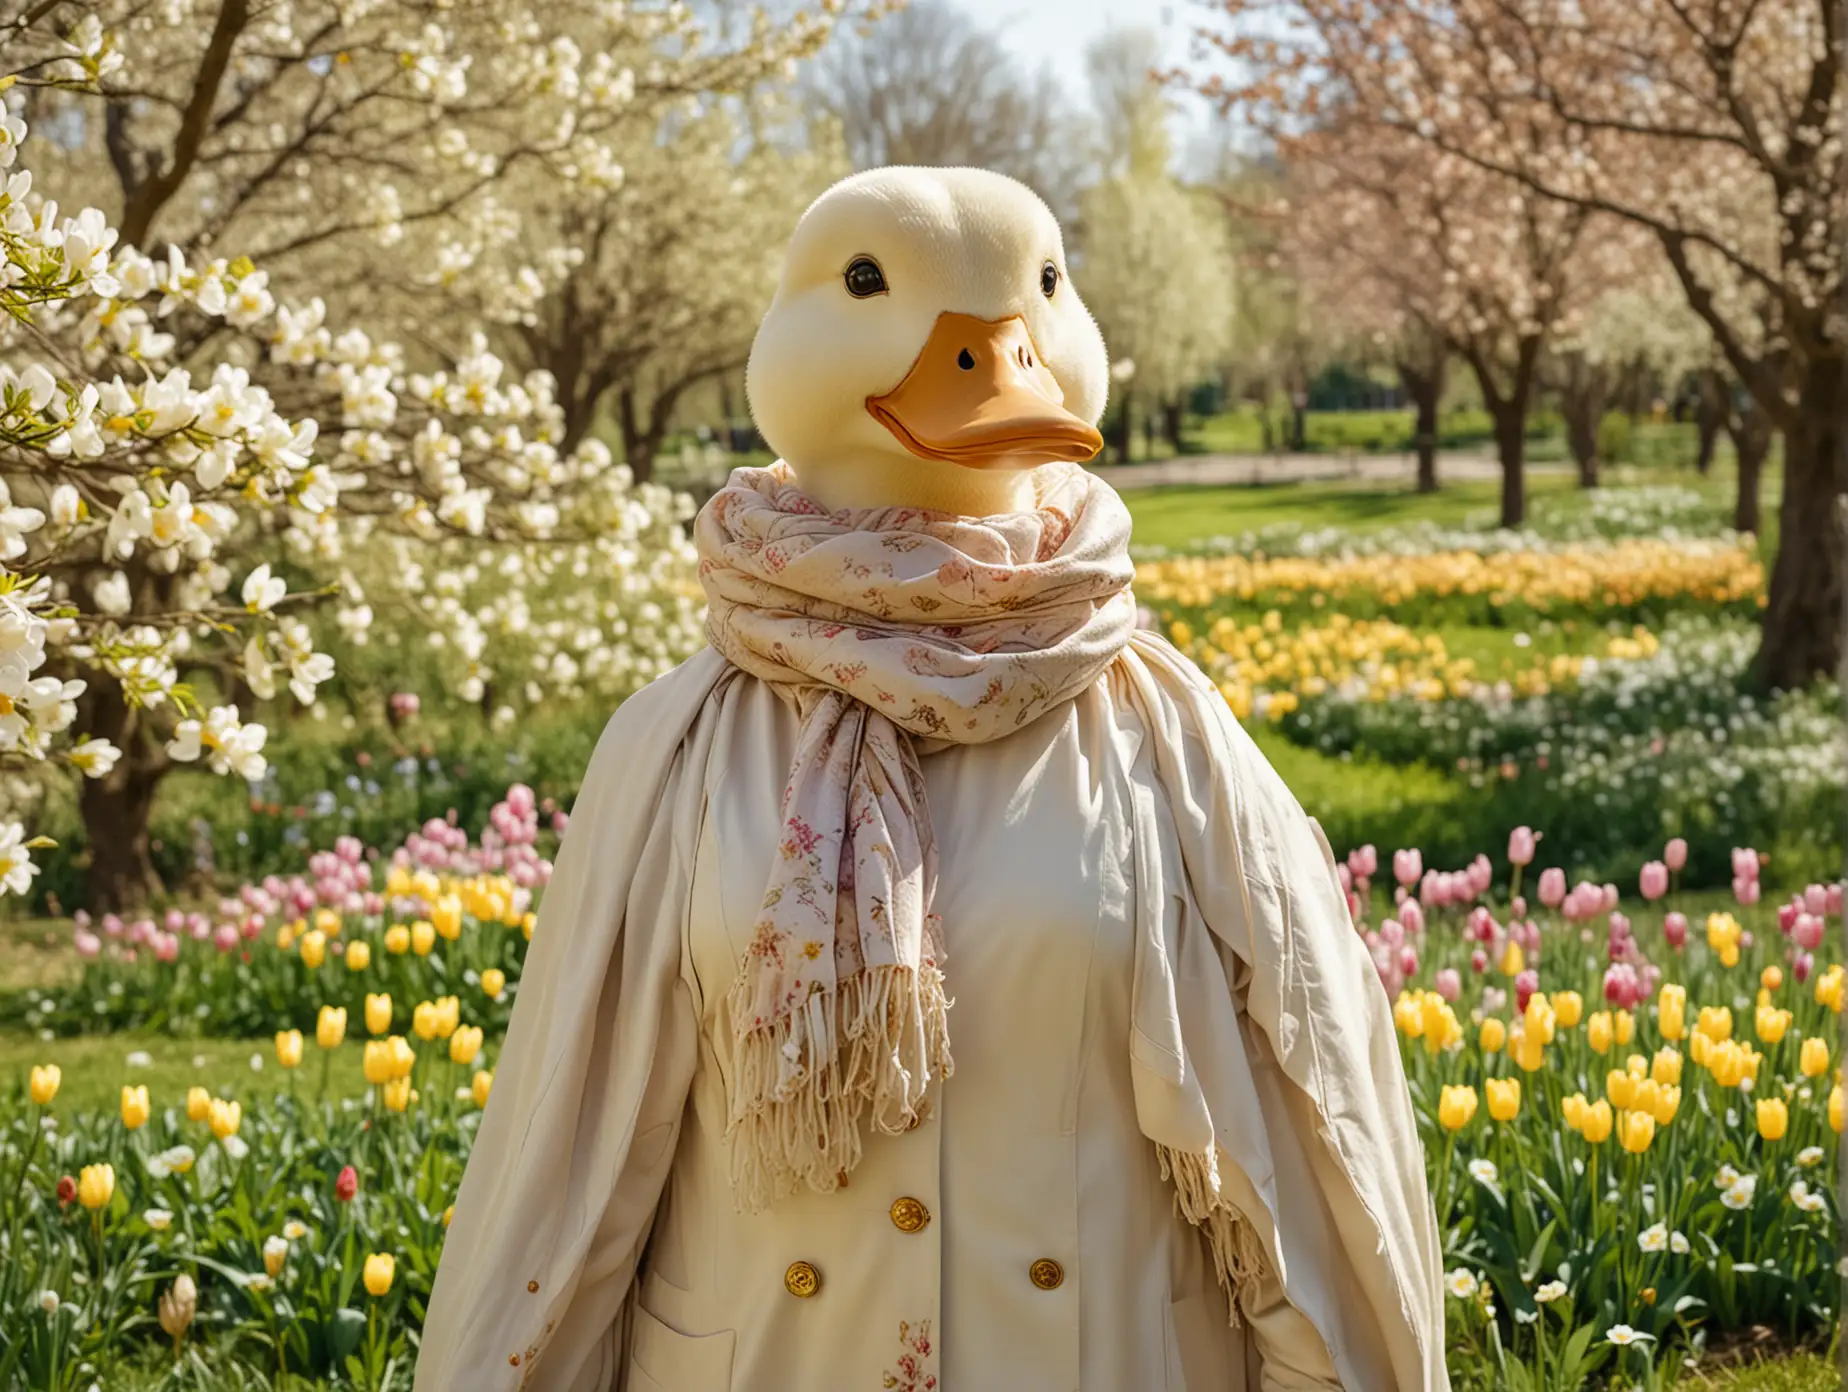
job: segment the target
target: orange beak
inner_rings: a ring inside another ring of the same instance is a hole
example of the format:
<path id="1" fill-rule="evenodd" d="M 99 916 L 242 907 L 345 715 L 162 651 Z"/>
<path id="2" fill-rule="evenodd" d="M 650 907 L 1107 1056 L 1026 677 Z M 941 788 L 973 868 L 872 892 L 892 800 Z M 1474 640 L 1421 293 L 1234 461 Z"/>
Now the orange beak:
<path id="1" fill-rule="evenodd" d="M 889 393 L 867 398 L 865 408 L 917 456 L 975 468 L 1000 467 L 1027 468 L 1054 461 L 1082 462 L 1093 458 L 1103 446 L 1098 431 L 1063 407 L 1063 390 L 1039 356 L 1021 316 L 986 322 L 966 314 L 943 312 L 903 381 Z"/>

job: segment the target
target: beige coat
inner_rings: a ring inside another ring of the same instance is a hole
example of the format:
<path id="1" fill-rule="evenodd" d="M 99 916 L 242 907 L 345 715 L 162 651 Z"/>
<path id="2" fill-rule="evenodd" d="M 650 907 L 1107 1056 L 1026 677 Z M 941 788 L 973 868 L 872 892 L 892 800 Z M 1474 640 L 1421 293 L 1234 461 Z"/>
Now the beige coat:
<path id="1" fill-rule="evenodd" d="M 731 1201 L 724 1129 L 732 1031 L 724 1009 L 773 851 L 796 720 L 766 687 L 705 653 L 624 706 L 598 749 L 542 913 L 522 995 L 432 1297 L 416 1387 L 655 1392 L 1047 1389 L 1051 1392 L 1445 1388 L 1436 1238 L 1384 995 L 1345 917 L 1306 951 L 1291 911 L 1341 912 L 1327 848 L 1232 722 L 1203 720 L 1204 703 L 1149 699 L 1147 662 L 1169 683 L 1170 649 L 1139 636 L 1138 657 L 1068 706 L 991 745 L 940 749 L 923 760 L 937 835 L 957 1066 L 935 1115 L 906 1136 L 873 1136 L 846 1187 L 742 1215 Z M 1174 1013 L 1215 1047 L 1201 1069 L 1227 1187 L 1267 1256 L 1235 1327 L 1201 1234 L 1181 1217 L 1146 1135 L 1151 1112 L 1188 1106 L 1186 1090 L 1153 1086 Z M 1290 971 L 1251 971 L 1254 935 L 1320 978 L 1311 1004 Z M 624 921 L 605 967 L 584 915 Z M 1274 1010 L 1283 1048 L 1253 1019 Z M 576 1094 L 577 1109 L 549 1113 L 548 1098 Z M 1207 858 L 1212 884 L 1181 875 Z M 1315 1095 L 1353 1110 L 1318 1116 Z M 1229 781 L 1241 798 L 1214 808 Z"/>

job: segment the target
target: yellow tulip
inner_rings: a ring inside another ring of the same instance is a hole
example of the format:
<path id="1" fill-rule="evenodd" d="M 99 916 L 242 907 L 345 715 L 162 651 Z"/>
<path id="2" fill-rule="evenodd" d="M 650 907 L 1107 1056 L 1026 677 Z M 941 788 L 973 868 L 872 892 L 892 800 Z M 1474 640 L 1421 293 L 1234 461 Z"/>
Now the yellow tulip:
<path id="1" fill-rule="evenodd" d="M 80 1171 L 78 1190 L 79 1201 L 87 1209 L 94 1211 L 105 1207 L 111 1200 L 115 1187 L 115 1175 L 112 1165 L 105 1163 L 86 1165 Z"/>
<path id="2" fill-rule="evenodd" d="M 498 998 L 503 990 L 505 983 L 505 976 L 503 971 L 497 968 L 489 968 L 481 973 L 480 984 L 485 995 L 492 999 Z"/>
<path id="3" fill-rule="evenodd" d="M 428 920 L 417 920 L 411 927 L 411 943 L 413 951 L 418 955 L 428 955 L 433 949 L 436 937 L 433 925 Z"/>
<path id="4" fill-rule="evenodd" d="M 1800 1050 L 1799 1065 L 1801 1073 L 1807 1077 L 1816 1077 L 1827 1071 L 1830 1063 L 1830 1055 L 1827 1041 L 1820 1037 L 1813 1036 L 1804 1039 Z"/>
<path id="5" fill-rule="evenodd" d="M 1535 992 L 1529 999 L 1523 1018 L 1524 1032 L 1537 1038 L 1541 1044 L 1551 1043 L 1555 1036 L 1556 1014 L 1544 993 Z"/>
<path id="6" fill-rule="evenodd" d="M 1661 987 L 1658 999 L 1658 1028 L 1664 1039 L 1670 1041 L 1679 1041 L 1686 1033 L 1685 1017 L 1686 997 L 1685 987 L 1675 984 L 1666 984 Z"/>
<path id="7" fill-rule="evenodd" d="M 265 1271 L 270 1278 L 274 1279 L 279 1277 L 285 1265 L 290 1248 L 288 1240 L 280 1235 L 273 1235 L 264 1242 L 261 1250 Z"/>
<path id="8" fill-rule="evenodd" d="M 1647 1111 L 1622 1111 L 1619 1132 L 1620 1143 L 1626 1152 L 1637 1154 L 1646 1151 L 1653 1139 L 1656 1125 L 1655 1117 Z"/>
<path id="9" fill-rule="evenodd" d="M 1582 1093 L 1575 1093 L 1562 1100 L 1562 1113 L 1567 1126 L 1575 1131 L 1581 1129 L 1587 1105 L 1586 1099 Z"/>
<path id="10" fill-rule="evenodd" d="M 454 1210 L 454 1204 L 452 1203 L 445 1208 L 442 1218 L 443 1224 L 446 1230 L 450 1227 L 453 1218 Z"/>
<path id="11" fill-rule="evenodd" d="M 288 952 L 293 947 L 298 933 L 298 924 L 283 924 L 278 927 L 276 935 L 276 943 L 279 951 Z"/>
<path id="12" fill-rule="evenodd" d="M 1613 1038 L 1618 1045 L 1626 1045 L 1631 1042 L 1634 1032 L 1634 1017 L 1629 1011 L 1620 1009 L 1613 1014 Z"/>
<path id="13" fill-rule="evenodd" d="M 529 911 L 522 916 L 521 923 L 522 932 L 525 940 L 530 943 L 537 920 L 536 913 Z"/>
<path id="14" fill-rule="evenodd" d="M 293 1029 L 276 1033 L 274 1043 L 279 1065 L 286 1069 L 296 1068 L 301 1063 L 303 1051 L 303 1038 L 300 1031 Z"/>
<path id="15" fill-rule="evenodd" d="M 477 1107 L 486 1107 L 492 1086 L 493 1072 L 485 1070 L 479 1070 L 474 1073 L 471 1083 L 471 1095 Z"/>
<path id="16" fill-rule="evenodd" d="M 449 1040 L 449 1055 L 452 1062 L 461 1065 L 471 1064 L 479 1053 L 483 1040 L 483 1032 L 479 1027 L 461 1026 L 454 1031 Z"/>
<path id="17" fill-rule="evenodd" d="M 324 1005 L 320 1009 L 317 1020 L 316 1037 L 318 1046 L 324 1049 L 338 1048 L 344 1040 L 347 1026 L 347 1012 L 345 1008 Z"/>
<path id="18" fill-rule="evenodd" d="M 439 1016 L 434 1002 L 426 1000 L 417 1004 L 413 1012 L 413 1032 L 422 1040 L 429 1041 L 435 1038 L 438 1030 Z"/>
<path id="19" fill-rule="evenodd" d="M 1506 1041 L 1507 1032 L 1504 1022 L 1495 1016 L 1482 1021 L 1479 1034 L 1480 1047 L 1484 1053 L 1494 1053 L 1502 1049 Z"/>
<path id="20" fill-rule="evenodd" d="M 145 1085 L 125 1086 L 121 1088 L 120 1108 L 121 1118 L 125 1127 L 131 1131 L 139 1128 L 148 1121 L 151 1113 L 148 1091 Z"/>
<path id="21" fill-rule="evenodd" d="M 1768 1006 L 1759 1006 L 1755 1012 L 1755 1032 L 1760 1041 L 1774 1045 L 1784 1037 L 1793 1018 L 1792 1012 Z"/>
<path id="22" fill-rule="evenodd" d="M 303 936 L 299 945 L 301 960 L 310 970 L 317 969 L 323 964 L 326 954 L 326 936 L 318 930 L 314 930 Z"/>
<path id="23" fill-rule="evenodd" d="M 355 972 L 364 970 L 370 966 L 370 945 L 364 941 L 356 940 L 348 945 L 345 954 L 345 962 L 348 969 Z"/>
<path id="24" fill-rule="evenodd" d="M 1756 1102 L 1756 1122 L 1759 1135 L 1767 1141 L 1779 1140 L 1786 1134 L 1788 1127 L 1788 1111 L 1784 1100 L 1773 1098 L 1763 1098 Z"/>
<path id="25" fill-rule="evenodd" d="M 1635 1098 L 1636 1080 L 1627 1070 L 1611 1070 L 1607 1076 L 1607 1095 L 1613 1106 L 1622 1109 L 1630 1107 Z"/>
<path id="26" fill-rule="evenodd" d="M 1653 1058 L 1651 1068 L 1651 1076 L 1659 1085 L 1679 1084 L 1683 1063 L 1682 1055 L 1672 1047 L 1665 1046 L 1656 1052 Z"/>
<path id="27" fill-rule="evenodd" d="M 1761 973 L 1760 980 L 1762 989 L 1775 990 L 1781 987 L 1783 979 L 1781 968 L 1774 963 L 1765 967 Z"/>
<path id="28" fill-rule="evenodd" d="M 446 940 L 457 941 L 461 932 L 462 908 L 460 900 L 455 895 L 445 895 L 432 906 L 431 920 L 435 931 Z"/>
<path id="29" fill-rule="evenodd" d="M 1611 1046 L 1613 1034 L 1610 1012 L 1601 1010 L 1593 1013 L 1587 1020 L 1587 1039 L 1590 1047 L 1596 1054 L 1602 1054 L 1608 1051 Z"/>
<path id="30" fill-rule="evenodd" d="M 395 1260 L 391 1254 L 376 1253 L 367 1257 L 363 1270 L 363 1282 L 368 1293 L 375 1297 L 382 1297 L 391 1289 L 395 1276 Z"/>
<path id="31" fill-rule="evenodd" d="M 229 1101 L 213 1098 L 210 1104 L 209 1125 L 214 1135 L 221 1141 L 237 1133 L 241 1124 L 241 1104 L 236 1101 Z"/>
<path id="32" fill-rule="evenodd" d="M 1644 1055 L 1633 1053 L 1627 1057 L 1625 1066 L 1628 1073 L 1634 1078 L 1641 1079 L 1647 1077 L 1649 1070 L 1649 1061 Z"/>
<path id="33" fill-rule="evenodd" d="M 402 1036 L 395 1035 L 389 1037 L 385 1042 L 392 1078 L 407 1077 L 412 1071 L 416 1061 L 416 1052 Z"/>
<path id="34" fill-rule="evenodd" d="M 1518 1066 L 1526 1072 L 1535 1072 L 1544 1065 L 1544 1044 L 1541 1037 L 1524 1031 L 1515 1036 L 1510 1046 L 1509 1054 Z"/>
<path id="35" fill-rule="evenodd" d="M 365 1019 L 368 1032 L 376 1036 L 388 1033 L 392 1024 L 393 1008 L 391 995 L 384 993 L 375 994 L 369 993 L 365 1001 Z"/>
<path id="36" fill-rule="evenodd" d="M 1680 1086 L 1668 1084 L 1656 1084 L 1652 1113 L 1658 1125 L 1665 1126 L 1673 1120 L 1677 1113 L 1681 1094 Z"/>
<path id="37" fill-rule="evenodd" d="M 55 1097 L 61 1085 L 61 1070 L 57 1064 L 31 1067 L 29 1081 L 29 1097 L 31 1102 L 40 1106 L 48 1105 Z"/>
<path id="38" fill-rule="evenodd" d="M 1502 974 L 1511 978 L 1519 975 L 1525 966 L 1524 955 L 1519 943 L 1511 937 L 1508 942 L 1500 964 Z"/>
<path id="39" fill-rule="evenodd" d="M 1584 1107 L 1580 1128 L 1580 1132 L 1589 1143 L 1600 1144 L 1608 1138 L 1612 1130 L 1614 1115 L 1608 1099 L 1601 1099 Z"/>
<path id="40" fill-rule="evenodd" d="M 1715 1042 L 1731 1039 L 1733 1029 L 1733 1022 L 1730 1008 L 1723 1006 L 1712 1007 L 1702 1006 L 1698 1012 L 1697 1032 L 1706 1035 Z"/>
<path id="41" fill-rule="evenodd" d="M 1841 1083 L 1836 1083 L 1832 1087 L 1827 1104 L 1827 1117 L 1831 1129 L 1838 1134 L 1843 1131 L 1843 1089 Z"/>
<path id="42" fill-rule="evenodd" d="M 1553 994 L 1550 999 L 1559 1026 L 1568 1029 L 1576 1027 L 1582 1018 L 1583 1010 L 1583 1001 L 1581 995 L 1574 991 L 1562 991 Z"/>
<path id="43" fill-rule="evenodd" d="M 1519 1113 L 1521 1098 L 1521 1084 L 1518 1078 L 1501 1079 L 1490 1078 L 1485 1081 L 1488 1112 L 1494 1120 L 1504 1122 L 1512 1120 Z"/>
<path id="44" fill-rule="evenodd" d="M 384 938 L 385 946 L 390 954 L 401 955 L 410 949 L 411 937 L 409 929 L 404 924 L 394 924 L 387 928 Z"/>
<path id="45" fill-rule="evenodd" d="M 1473 1087 L 1445 1085 L 1442 1090 L 1438 1114 L 1441 1125 L 1446 1129 L 1454 1131 L 1467 1124 L 1475 1114 L 1478 1104 L 1478 1097 Z"/>
<path id="46" fill-rule="evenodd" d="M 399 1077 L 385 1083 L 382 1090 L 382 1101 L 387 1110 L 397 1112 L 405 1111 L 412 1097 L 411 1083 L 409 1077 Z"/>
<path id="47" fill-rule="evenodd" d="M 1713 1041 L 1706 1034 L 1696 1031 L 1688 1038 L 1688 1055 L 1698 1065 L 1707 1066 L 1712 1053 Z"/>
<path id="48" fill-rule="evenodd" d="M 1844 984 L 1843 965 L 1837 964 L 1832 966 L 1818 977 L 1814 994 L 1815 1001 L 1829 1007 L 1833 1012 L 1840 1014 L 1843 1008 Z"/>
<path id="49" fill-rule="evenodd" d="M 368 1083 L 375 1086 L 382 1085 L 393 1077 L 390 1046 L 386 1041 L 376 1039 L 365 1042 L 362 1060 L 363 1076 Z"/>
<path id="50" fill-rule="evenodd" d="M 188 1089 L 186 1099 L 186 1110 L 188 1119 L 195 1122 L 206 1121 L 210 1114 L 212 1098 L 208 1090 L 200 1086 L 193 1086 Z"/>
<path id="51" fill-rule="evenodd" d="M 327 936 L 339 936 L 341 929 L 341 919 L 339 914 L 330 908 L 323 907 L 317 911 L 314 918 L 315 929 Z"/>

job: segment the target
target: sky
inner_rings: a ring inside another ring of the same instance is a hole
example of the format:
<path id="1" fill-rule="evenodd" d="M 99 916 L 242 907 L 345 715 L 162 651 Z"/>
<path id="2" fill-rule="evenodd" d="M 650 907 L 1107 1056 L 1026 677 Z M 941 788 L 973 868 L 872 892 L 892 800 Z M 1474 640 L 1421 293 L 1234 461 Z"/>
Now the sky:
<path id="1" fill-rule="evenodd" d="M 1085 86 L 1084 50 L 1093 39 L 1113 28 L 1152 28 L 1163 40 L 1164 56 L 1178 63 L 1186 57 L 1190 0 L 956 0 L 959 5 L 990 27 L 1002 27 L 1004 42 L 1032 66 L 1049 65 L 1075 96 L 1082 96 Z"/>

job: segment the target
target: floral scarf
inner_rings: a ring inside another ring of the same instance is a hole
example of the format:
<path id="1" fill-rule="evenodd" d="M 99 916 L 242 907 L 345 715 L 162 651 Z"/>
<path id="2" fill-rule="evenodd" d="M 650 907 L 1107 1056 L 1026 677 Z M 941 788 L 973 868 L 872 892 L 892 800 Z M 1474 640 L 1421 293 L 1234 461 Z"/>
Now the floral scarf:
<path id="1" fill-rule="evenodd" d="M 886 1134 L 907 1130 L 928 1113 L 934 1085 L 951 1073 L 942 927 L 932 909 L 937 862 L 919 750 L 997 740 L 1085 690 L 1119 656 L 1135 626 L 1128 513 L 1112 489 L 1076 464 L 1038 469 L 1034 510 L 979 519 L 901 507 L 827 511 L 797 488 L 781 464 L 739 469 L 699 513 L 694 529 L 712 646 L 735 666 L 771 684 L 800 713 L 801 729 L 782 802 L 782 836 L 748 952 L 727 1001 L 740 1050 L 728 1101 L 734 1187 L 740 1205 L 758 1209 L 801 1185 L 831 1191 L 859 1161 L 864 1120 Z"/>

